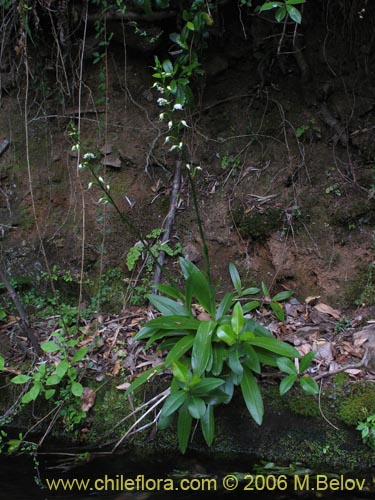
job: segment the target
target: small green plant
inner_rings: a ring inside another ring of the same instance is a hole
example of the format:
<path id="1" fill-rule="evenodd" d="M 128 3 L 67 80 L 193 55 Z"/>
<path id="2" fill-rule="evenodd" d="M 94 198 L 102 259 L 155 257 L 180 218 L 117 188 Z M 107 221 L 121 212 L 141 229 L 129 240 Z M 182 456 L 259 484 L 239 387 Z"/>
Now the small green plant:
<path id="1" fill-rule="evenodd" d="M 229 170 L 231 175 L 236 175 L 238 171 L 241 166 L 241 161 L 239 157 L 235 156 L 223 156 L 221 160 L 221 168 L 226 171 L 228 171 Z"/>
<path id="2" fill-rule="evenodd" d="M 356 429 L 360 431 L 363 442 L 369 446 L 369 447 L 375 451 L 375 414 L 371 414 L 373 415 L 368 416 L 365 421 L 361 422 L 357 425 Z"/>
<path id="3" fill-rule="evenodd" d="M 277 22 L 281 22 L 285 20 L 289 16 L 295 23 L 300 24 L 302 20 L 301 12 L 293 5 L 301 4 L 305 3 L 305 0 L 284 0 L 282 1 L 266 2 L 262 5 L 257 7 L 255 10 L 257 12 L 261 12 L 273 9 L 275 9 L 275 18 Z"/>
<path id="4" fill-rule="evenodd" d="M 310 139 L 317 138 L 321 138 L 321 129 L 317 124 L 315 118 L 310 118 L 307 123 L 304 124 L 296 129 L 295 134 L 297 139 L 305 138 L 308 134 L 310 137 Z"/>
<path id="5" fill-rule="evenodd" d="M 257 295 L 262 290 L 263 296 L 259 298 L 255 298 L 243 307 L 245 313 L 248 313 L 255 309 L 259 308 L 261 306 L 270 308 L 278 320 L 282 322 L 285 321 L 285 315 L 283 307 L 280 302 L 287 300 L 293 295 L 293 292 L 286 290 L 276 294 L 272 298 L 268 288 L 264 282 L 261 283 L 261 289 L 254 287 L 243 289 L 237 269 L 233 264 L 230 264 L 229 268 L 232 280 L 235 285 L 237 296 L 237 300 L 251 295 Z"/>
<path id="6" fill-rule="evenodd" d="M 214 411 L 217 405 L 230 403 L 236 387 L 240 388 L 247 410 L 258 425 L 262 423 L 264 410 L 262 397 L 256 378 L 262 371 L 262 364 L 278 368 L 288 375 L 280 384 L 280 393 L 285 394 L 299 377 L 303 391 L 314 395 L 319 391 L 316 382 L 309 377 L 300 375 L 309 365 L 314 355 L 310 354 L 301 358 L 298 371 L 291 359 L 300 359 L 299 353 L 290 345 L 274 338 L 270 332 L 254 320 L 245 318 L 246 304 L 242 306 L 239 298 L 254 293 L 254 289 L 243 289 L 237 269 L 231 263 L 230 272 L 235 291 L 226 293 L 220 303 L 216 305 L 214 289 L 204 272 L 188 261 L 180 257 L 179 261 L 185 282 L 184 292 L 171 285 L 159 285 L 158 290 L 167 296 L 151 294 L 147 297 L 162 316 L 148 322 L 135 337 L 136 341 L 147 339 L 146 348 L 157 342 L 159 349 L 168 351 L 165 362 L 145 372 L 132 382 L 125 395 L 129 394 L 151 378 L 162 369 L 171 369 L 172 377 L 169 396 L 163 406 L 158 423 L 160 429 L 166 428 L 177 414 L 177 433 L 179 445 L 182 452 L 186 451 L 194 419 L 199 421 L 205 441 L 210 446 L 213 441 L 215 432 Z M 204 311 L 204 319 L 198 319 L 192 312 L 193 299 L 199 304 L 199 308 Z"/>
<path id="7" fill-rule="evenodd" d="M 163 252 L 170 257 L 174 257 L 182 253 L 182 247 L 180 243 L 178 243 L 173 247 L 166 243 L 161 243 L 157 240 L 162 234 L 164 230 L 162 229 L 155 229 L 145 236 L 145 239 L 149 246 L 149 252 L 146 251 L 145 243 L 139 241 L 130 249 L 127 255 L 126 260 L 127 267 L 129 271 L 133 271 L 138 263 L 142 260 L 144 265 L 142 276 L 132 287 L 133 291 L 131 302 L 134 305 L 138 305 L 144 303 L 146 299 L 146 295 L 150 292 L 152 284 L 152 279 L 154 264 L 160 253 Z"/>
<path id="8" fill-rule="evenodd" d="M 339 183 L 335 183 L 330 185 L 325 189 L 325 193 L 328 194 L 332 194 L 332 192 L 335 196 L 339 197 L 343 194 L 342 193 L 340 189 L 340 185 Z"/>
<path id="9" fill-rule="evenodd" d="M 351 325 L 351 320 L 348 318 L 344 316 L 345 317 L 340 318 L 335 325 L 334 330 L 335 333 L 344 333 L 348 331 L 350 329 Z"/>
<path id="10" fill-rule="evenodd" d="M 76 348 L 80 340 L 67 338 L 63 329 L 55 331 L 53 335 L 55 340 L 47 341 L 41 344 L 41 348 L 45 353 L 52 354 L 59 360 L 56 364 L 45 360 L 41 362 L 34 368 L 24 373 L 19 374 L 11 379 L 11 382 L 16 385 L 25 386 L 26 390 L 21 399 L 21 404 L 26 405 L 35 401 L 41 396 L 46 400 L 53 400 L 55 404 L 60 406 L 60 415 L 63 416 L 65 425 L 68 429 L 72 428 L 82 420 L 87 414 L 80 409 L 80 401 L 83 391 L 83 387 L 79 380 L 80 376 L 78 369 L 78 365 L 84 358 L 88 351 L 87 347 Z M 5 364 L 4 358 L 0 357 L 0 370 L 4 370 Z M 70 354 L 72 349 L 75 349 L 74 355 Z"/>

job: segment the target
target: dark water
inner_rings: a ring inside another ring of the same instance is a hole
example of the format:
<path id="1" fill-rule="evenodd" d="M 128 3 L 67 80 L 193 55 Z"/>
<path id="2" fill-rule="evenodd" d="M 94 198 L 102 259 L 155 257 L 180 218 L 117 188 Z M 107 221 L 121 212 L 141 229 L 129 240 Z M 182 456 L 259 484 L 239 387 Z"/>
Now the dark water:
<path id="1" fill-rule="evenodd" d="M 24 458 L 2 457 L 0 461 L 0 500 L 27 500 L 31 499 L 42 500 L 72 500 L 76 499 L 89 500 L 169 500 L 176 498 L 196 500 L 200 498 L 221 498 L 225 499 L 244 498 L 271 500 L 304 500 L 320 498 L 338 500 L 350 500 L 375 499 L 375 493 L 361 491 L 357 489 L 346 491 L 347 486 L 351 489 L 353 482 L 333 483 L 334 491 L 329 487 L 325 489 L 324 477 L 320 490 L 316 492 L 316 484 L 313 479 L 309 483 L 305 482 L 304 486 L 309 485 L 309 491 L 302 491 L 301 485 L 306 478 L 302 477 L 295 482 L 293 478 L 288 478 L 288 489 L 286 482 L 276 476 L 269 479 L 261 474 L 256 483 L 248 478 L 240 480 L 234 491 L 226 491 L 223 484 L 226 473 L 224 466 L 217 475 L 212 469 L 206 475 L 196 470 L 194 477 L 183 471 L 175 471 L 172 464 L 158 464 L 158 470 L 155 470 L 155 464 L 141 464 L 136 467 L 127 461 L 125 457 L 112 457 L 105 459 L 97 459 L 88 464 L 68 470 L 56 469 L 57 465 L 66 466 L 68 461 L 58 463 L 55 458 L 42 458 L 38 466 L 34 465 L 29 457 Z M 71 492 L 64 490 L 60 485 L 58 491 L 52 492 L 48 487 L 48 480 L 75 480 L 88 481 L 86 489 L 79 491 L 75 486 Z M 186 484 L 193 486 L 191 491 L 180 491 L 180 479 L 186 479 L 193 482 Z M 204 478 L 216 481 L 209 483 L 198 483 Z M 233 487 L 235 479 L 231 475 L 228 485 Z M 172 480 L 174 491 L 163 491 L 163 487 L 168 490 L 172 488 Z M 124 491 L 125 483 L 129 489 L 134 491 Z M 228 469 L 227 474 L 232 474 L 233 468 Z M 160 491 L 156 491 L 158 478 Z M 98 488 L 91 488 L 95 481 Z M 332 477 L 327 477 L 328 485 Z"/>

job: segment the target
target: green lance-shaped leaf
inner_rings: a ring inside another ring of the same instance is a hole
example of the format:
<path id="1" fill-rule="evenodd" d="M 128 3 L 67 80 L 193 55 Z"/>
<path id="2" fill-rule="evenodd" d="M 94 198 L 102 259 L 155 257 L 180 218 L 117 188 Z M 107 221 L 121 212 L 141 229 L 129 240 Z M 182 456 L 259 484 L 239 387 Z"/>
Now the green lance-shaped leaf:
<path id="1" fill-rule="evenodd" d="M 208 377 L 198 382 L 198 384 L 193 387 L 191 391 L 194 395 L 203 397 L 207 395 L 212 391 L 213 391 L 224 384 L 225 382 L 223 379 L 211 377 Z"/>
<path id="2" fill-rule="evenodd" d="M 263 400 L 256 380 L 252 373 L 249 369 L 245 367 L 242 380 L 240 384 L 244 400 L 250 414 L 258 425 L 262 424 L 264 412 Z"/>
<path id="3" fill-rule="evenodd" d="M 1 355 L 0 357 L 0 371 L 4 370 L 5 364 L 5 360 Z"/>
<path id="4" fill-rule="evenodd" d="M 234 287 L 238 294 L 241 295 L 242 291 L 242 285 L 241 281 L 240 276 L 236 267 L 233 263 L 229 263 L 229 270 L 231 279 Z"/>
<path id="5" fill-rule="evenodd" d="M 156 329 L 175 330 L 197 330 L 199 326 L 200 321 L 192 317 L 183 316 L 179 315 L 173 315 L 169 316 L 162 316 L 149 321 L 144 328 L 154 328 L 154 332 Z M 137 340 L 140 340 L 145 337 L 141 333 L 143 329 L 133 337 Z"/>
<path id="6" fill-rule="evenodd" d="M 285 320 L 285 315 L 283 307 L 280 303 L 272 301 L 270 304 L 270 306 L 276 317 L 280 322 L 284 322 Z"/>
<path id="7" fill-rule="evenodd" d="M 272 299 L 272 301 L 278 302 L 286 300 L 292 296 L 293 295 L 293 291 L 289 291 L 285 290 L 287 291 L 283 291 L 275 295 Z"/>
<path id="8" fill-rule="evenodd" d="M 319 387 L 316 381 L 309 377 L 303 377 L 301 378 L 300 379 L 300 384 L 305 393 L 312 395 L 315 395 L 319 393 Z"/>
<path id="9" fill-rule="evenodd" d="M 212 334 L 216 324 L 214 321 L 202 321 L 198 329 L 193 346 L 192 351 L 192 357 L 191 361 L 192 367 L 195 375 L 201 376 L 205 371 L 211 356 L 212 350 L 211 342 L 212 338 Z"/>
<path id="10" fill-rule="evenodd" d="M 205 440 L 208 446 L 211 446 L 212 443 L 214 438 L 215 430 L 214 409 L 213 405 L 208 405 L 207 408 L 205 415 L 200 419 L 202 432 Z"/>
<path id="11" fill-rule="evenodd" d="M 279 7 L 283 6 L 283 3 L 278 1 L 274 1 L 276 2 L 267 2 L 260 6 L 259 10 L 260 12 L 273 9 Z"/>
<path id="12" fill-rule="evenodd" d="M 180 316 L 192 316 L 186 308 L 178 302 L 169 298 L 158 295 L 152 294 L 148 294 L 147 297 L 154 307 L 164 316 L 171 316 L 175 315 Z"/>
<path id="13" fill-rule="evenodd" d="M 241 305 L 238 301 L 234 306 L 231 320 L 231 324 L 234 332 L 237 338 L 238 338 L 241 331 L 245 323 L 245 321 Z"/>
<path id="14" fill-rule="evenodd" d="M 57 374 L 52 374 L 47 378 L 46 383 L 47 386 L 51 386 L 59 384 L 61 381 L 62 377 L 61 377 Z"/>
<path id="15" fill-rule="evenodd" d="M 63 360 L 57 365 L 56 369 L 56 373 L 57 375 L 60 379 L 63 378 L 70 366 L 69 362 L 67 360 Z"/>
<path id="16" fill-rule="evenodd" d="M 258 354 L 251 345 L 249 345 L 245 343 L 243 347 L 244 352 L 247 354 L 248 358 L 245 360 L 243 364 L 254 372 L 258 374 L 262 373 L 261 372 L 261 368 L 259 359 Z"/>
<path id="17" fill-rule="evenodd" d="M 300 358 L 300 355 L 296 349 L 292 346 L 282 341 L 278 340 L 274 338 L 264 337 L 258 337 L 247 342 L 250 344 L 268 350 L 276 354 L 287 357 Z"/>
<path id="18" fill-rule="evenodd" d="M 192 375 L 189 369 L 182 363 L 178 361 L 174 361 L 173 363 L 172 361 L 172 371 L 175 378 L 181 382 L 187 385 L 191 379 Z"/>
<path id="19" fill-rule="evenodd" d="M 301 360 L 300 361 L 299 369 L 301 373 L 302 373 L 310 366 L 311 362 L 314 358 L 316 354 L 316 352 L 314 351 L 310 351 L 310 352 L 303 356 Z"/>
<path id="20" fill-rule="evenodd" d="M 297 379 L 297 374 L 290 374 L 281 380 L 279 388 L 280 394 L 282 396 L 287 392 L 290 390 L 290 389 L 294 384 Z"/>
<path id="21" fill-rule="evenodd" d="M 230 346 L 234 345 L 236 342 L 236 338 L 232 328 L 230 325 L 220 325 L 217 330 L 216 333 L 217 338 L 221 340 Z"/>
<path id="22" fill-rule="evenodd" d="M 206 412 L 206 405 L 204 401 L 200 398 L 194 395 L 192 395 L 189 400 L 188 403 L 188 409 L 190 413 L 193 418 L 198 419 L 202 418 Z"/>
<path id="23" fill-rule="evenodd" d="M 31 379 L 31 376 L 23 374 L 20 374 L 15 377 L 11 379 L 11 382 L 15 384 L 23 384 L 27 382 Z"/>
<path id="24" fill-rule="evenodd" d="M 192 293 L 197 299 L 202 307 L 214 318 L 216 307 L 215 300 L 212 288 L 206 276 L 199 268 L 189 261 L 181 257 L 180 256 L 179 262 L 185 278 L 185 280 L 190 282 L 192 289 Z"/>
<path id="25" fill-rule="evenodd" d="M 42 388 L 42 385 L 39 383 L 35 383 L 32 387 L 27 393 L 23 395 L 22 399 L 22 403 L 27 404 L 31 402 L 36 400 Z"/>
<path id="26" fill-rule="evenodd" d="M 215 319 L 218 320 L 227 313 L 231 306 L 233 301 L 234 295 L 233 293 L 229 292 L 224 295 L 218 307 L 216 312 Z"/>
<path id="27" fill-rule="evenodd" d="M 72 363 L 74 363 L 82 360 L 86 355 L 88 351 L 88 348 L 86 347 L 82 347 L 78 349 L 73 356 L 72 361 Z"/>
<path id="28" fill-rule="evenodd" d="M 192 348 L 194 342 L 195 336 L 193 335 L 187 335 L 177 341 L 170 350 L 165 360 L 165 366 L 168 367 L 170 366 L 172 362 L 177 361 L 187 352 Z"/>
<path id="29" fill-rule="evenodd" d="M 234 373 L 240 377 L 241 377 L 243 373 L 243 369 L 242 365 L 240 361 L 238 349 L 237 349 L 235 345 L 235 348 L 232 348 L 229 353 L 228 359 L 227 361 L 228 365 L 232 371 Z"/>
<path id="30" fill-rule="evenodd" d="M 163 363 L 159 365 L 148 370 L 144 372 L 140 375 L 133 381 L 125 392 L 124 396 L 126 397 L 131 393 L 133 392 L 139 387 L 150 380 L 160 371 L 165 367 Z"/>
<path id="31" fill-rule="evenodd" d="M 286 5 L 286 9 L 288 14 L 293 21 L 298 24 L 300 24 L 302 20 L 302 17 L 300 11 L 296 8 L 290 5 Z"/>
<path id="32" fill-rule="evenodd" d="M 184 301 L 184 294 L 176 287 L 172 285 L 168 284 L 161 284 L 156 287 L 158 291 L 175 299 L 180 299 L 178 300 Z"/>
<path id="33" fill-rule="evenodd" d="M 174 412 L 178 410 L 187 399 L 189 394 L 185 391 L 179 390 L 181 391 L 174 392 L 167 398 L 162 408 L 161 416 L 164 418 L 168 416 L 173 414 Z"/>
<path id="34" fill-rule="evenodd" d="M 259 307 L 261 303 L 259 302 L 261 301 L 254 300 L 249 302 L 245 304 L 244 303 L 243 310 L 244 314 L 245 314 L 252 311 L 253 310 Z"/>
<path id="35" fill-rule="evenodd" d="M 279 22 L 283 21 L 285 19 L 287 12 L 286 7 L 281 7 L 277 9 L 275 13 L 275 19 Z"/>
<path id="36" fill-rule="evenodd" d="M 227 355 L 227 350 L 225 346 L 221 343 L 214 343 L 212 346 L 213 361 L 211 371 L 214 376 L 217 376 L 221 374 L 223 366 L 224 360 L 226 359 Z"/>
<path id="37" fill-rule="evenodd" d="M 292 361 L 288 358 L 287 358 L 282 357 L 277 359 L 277 365 L 280 370 L 285 373 L 289 375 L 293 375 L 297 374 L 297 370 L 295 366 Z"/>
<path id="38" fill-rule="evenodd" d="M 184 454 L 185 453 L 188 445 L 192 424 L 192 417 L 189 411 L 187 404 L 185 403 L 180 410 L 177 423 L 177 434 L 180 451 Z"/>

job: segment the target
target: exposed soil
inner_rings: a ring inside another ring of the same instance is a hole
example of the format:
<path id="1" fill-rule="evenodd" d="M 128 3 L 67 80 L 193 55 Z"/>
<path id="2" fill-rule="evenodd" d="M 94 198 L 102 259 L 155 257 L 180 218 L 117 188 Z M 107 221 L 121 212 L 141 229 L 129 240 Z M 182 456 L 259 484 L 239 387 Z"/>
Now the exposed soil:
<path id="1" fill-rule="evenodd" d="M 373 36 L 369 36 L 371 16 L 363 20 L 355 16 L 340 29 L 334 24 L 332 34 L 310 16 L 303 27 L 305 47 L 302 61 L 290 54 L 286 43 L 284 55 L 276 56 L 279 37 L 274 37 L 275 24 L 253 17 L 241 19 L 232 12 L 223 25 L 227 34 L 211 47 L 205 57 L 206 79 L 196 85 L 200 105 L 187 119 L 190 127 L 186 135 L 191 163 L 203 167 L 197 179 L 203 221 L 211 257 L 214 278 L 221 281 L 221 291 L 228 282 L 228 262 L 236 262 L 246 283 L 258 284 L 263 280 L 276 291 L 283 288 L 293 289 L 300 300 L 310 295 L 321 295 L 323 300 L 334 306 L 354 308 L 366 283 L 368 266 L 373 260 L 372 246 L 375 217 L 373 200 L 374 170 L 374 137 Z M 54 67 L 52 73 L 44 75 L 44 83 L 57 88 L 52 97 L 30 88 L 28 102 L 29 170 L 27 163 L 23 110 L 25 86 L 4 93 L 1 101 L 0 136 L 11 140 L 10 148 L 0 158 L 0 207 L 3 253 L 8 269 L 13 276 L 34 276 L 45 268 L 41 240 L 51 263 L 78 272 L 83 257 L 85 270 L 96 273 L 101 262 L 105 268 L 119 266 L 125 270 L 125 256 L 138 239 L 118 219 L 112 208 L 98 204 L 101 193 L 86 188 L 91 179 L 89 171 L 77 171 L 78 160 L 71 151 L 70 121 L 78 122 L 78 95 L 64 96 L 64 83 L 55 81 Z M 103 167 L 103 173 L 121 210 L 129 215 L 143 234 L 161 226 L 167 212 L 175 159 L 164 145 L 167 129 L 159 120 L 158 93 L 152 86 L 152 56 L 123 50 L 122 41 L 115 38 L 108 60 L 107 108 L 94 105 L 100 96 L 98 67 L 87 61 L 85 65 L 81 118 L 82 151 L 97 151 L 105 145 L 112 145 L 111 159 L 121 166 Z M 191 243 L 197 264 L 203 265 L 203 254 L 188 184 L 184 175 L 172 242 Z M 307 60 L 310 74 L 306 77 L 303 64 Z M 33 212 L 33 202 L 39 227 L 39 235 Z"/>

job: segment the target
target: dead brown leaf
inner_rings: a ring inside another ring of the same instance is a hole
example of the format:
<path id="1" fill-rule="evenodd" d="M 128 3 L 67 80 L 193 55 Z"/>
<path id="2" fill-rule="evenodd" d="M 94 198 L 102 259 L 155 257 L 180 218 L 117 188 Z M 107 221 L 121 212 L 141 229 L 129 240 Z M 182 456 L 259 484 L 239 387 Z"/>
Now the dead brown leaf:
<path id="1" fill-rule="evenodd" d="M 82 411 L 87 412 L 91 409 L 94 404 L 96 396 L 96 392 L 90 388 L 89 387 L 85 387 L 84 386 L 83 391 L 81 398 L 81 407 Z"/>
<path id="2" fill-rule="evenodd" d="M 334 319 L 339 320 L 341 316 L 341 315 L 339 311 L 334 309 L 330 306 L 323 303 L 320 303 L 313 306 L 318 311 L 322 313 L 326 314 L 333 317 Z"/>

